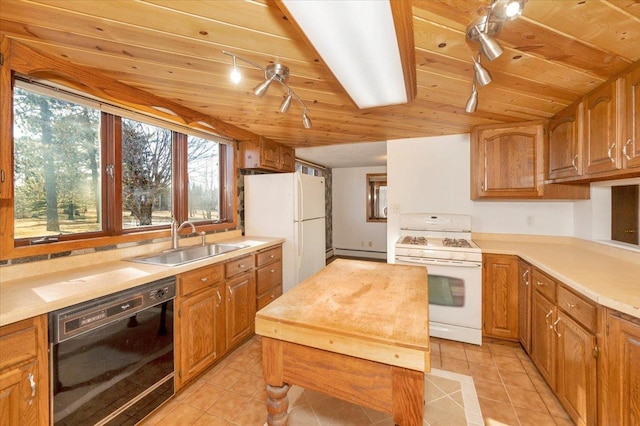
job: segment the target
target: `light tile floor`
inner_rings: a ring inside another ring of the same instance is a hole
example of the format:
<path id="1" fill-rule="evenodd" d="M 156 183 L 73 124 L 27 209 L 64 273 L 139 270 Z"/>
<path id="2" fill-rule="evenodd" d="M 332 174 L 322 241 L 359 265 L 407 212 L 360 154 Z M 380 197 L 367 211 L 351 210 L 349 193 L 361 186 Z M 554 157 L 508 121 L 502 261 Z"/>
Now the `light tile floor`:
<path id="1" fill-rule="evenodd" d="M 522 348 L 516 343 L 488 340 L 478 346 L 432 338 L 432 368 L 437 370 L 425 380 L 425 426 L 461 426 L 481 424 L 473 405 L 479 403 L 485 425 L 509 425 L 520 426 L 569 425 L 573 424 Z M 256 336 L 244 344 L 144 422 L 144 426 L 189 425 L 263 426 L 266 418 L 266 393 L 261 371 L 261 356 L 260 337 Z M 388 415 L 294 386 L 288 393 L 290 404 L 289 426 L 363 425 L 394 425 Z M 477 402 L 466 393 L 471 379 L 464 380 L 464 376 L 470 376 L 477 394 Z M 462 382 L 452 379 L 446 372 L 463 375 Z"/>

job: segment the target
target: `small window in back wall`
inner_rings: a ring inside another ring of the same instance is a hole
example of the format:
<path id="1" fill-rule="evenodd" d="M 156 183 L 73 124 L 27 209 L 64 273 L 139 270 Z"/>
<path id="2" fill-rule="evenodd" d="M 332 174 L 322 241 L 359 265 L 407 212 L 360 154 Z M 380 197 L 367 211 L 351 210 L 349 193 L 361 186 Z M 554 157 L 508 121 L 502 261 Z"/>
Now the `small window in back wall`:
<path id="1" fill-rule="evenodd" d="M 621 186 L 611 186 L 611 239 L 617 241 L 638 245 L 639 244 L 640 210 L 639 204 L 640 192 L 640 185 L 621 185 Z"/>
<path id="2" fill-rule="evenodd" d="M 367 198 L 367 222 L 386 222 L 387 218 L 387 177 L 386 173 L 378 173 L 374 174 L 366 174 Z"/>

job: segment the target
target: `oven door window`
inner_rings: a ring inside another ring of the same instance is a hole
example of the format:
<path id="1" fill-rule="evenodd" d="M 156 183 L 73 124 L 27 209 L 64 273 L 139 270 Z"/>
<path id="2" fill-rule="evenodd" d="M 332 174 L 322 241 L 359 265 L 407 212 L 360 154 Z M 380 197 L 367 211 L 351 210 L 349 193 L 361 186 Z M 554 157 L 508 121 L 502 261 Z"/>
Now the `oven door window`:
<path id="1" fill-rule="evenodd" d="M 428 275 L 429 299 L 429 304 L 436 305 L 454 307 L 463 307 L 465 304 L 465 281 L 459 278 L 437 275 Z"/>

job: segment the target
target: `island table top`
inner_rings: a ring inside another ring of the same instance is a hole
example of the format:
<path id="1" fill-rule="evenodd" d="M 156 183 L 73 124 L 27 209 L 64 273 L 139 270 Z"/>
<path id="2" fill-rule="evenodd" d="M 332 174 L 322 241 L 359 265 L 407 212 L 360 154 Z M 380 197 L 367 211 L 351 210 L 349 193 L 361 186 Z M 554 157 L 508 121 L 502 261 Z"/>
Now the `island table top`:
<path id="1" fill-rule="evenodd" d="M 337 259 L 265 307 L 256 314 L 256 333 L 263 336 L 405 368 L 426 372 L 430 371 L 430 360 L 427 271 L 424 266 L 395 265 L 377 262 Z"/>

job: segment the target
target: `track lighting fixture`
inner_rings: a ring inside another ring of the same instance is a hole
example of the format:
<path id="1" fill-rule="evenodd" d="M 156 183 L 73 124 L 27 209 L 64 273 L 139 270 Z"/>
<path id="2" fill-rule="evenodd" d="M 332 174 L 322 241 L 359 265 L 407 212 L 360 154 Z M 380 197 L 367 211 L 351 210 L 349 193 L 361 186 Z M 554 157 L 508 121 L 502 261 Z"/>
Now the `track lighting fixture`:
<path id="1" fill-rule="evenodd" d="M 501 30 L 504 21 L 509 21 L 514 19 L 521 15 L 525 4 L 528 0 L 492 0 L 485 16 L 483 16 L 473 21 L 466 29 L 466 38 L 472 41 L 479 43 L 479 49 L 477 59 L 472 57 L 474 72 L 474 79 L 472 87 L 472 91 L 464 110 L 468 113 L 474 112 L 477 107 L 477 87 L 483 87 L 491 82 L 492 78 L 488 71 L 480 64 L 481 56 L 484 55 L 489 61 L 493 61 L 503 54 L 503 49 L 495 37 Z"/>
<path id="2" fill-rule="evenodd" d="M 286 84 L 289 74 L 289 67 L 278 63 L 270 64 L 264 67 L 250 60 L 241 57 L 226 51 L 221 52 L 232 57 L 233 63 L 233 67 L 230 76 L 232 82 L 236 84 L 241 81 L 241 76 L 237 66 L 237 60 L 243 61 L 263 71 L 264 75 L 264 80 L 253 89 L 254 94 L 261 98 L 266 94 L 273 81 L 277 81 L 287 89 L 287 95 L 279 107 L 279 111 L 283 113 L 287 113 L 294 97 L 303 107 L 302 121 L 304 128 L 308 129 L 312 126 L 307 107 L 303 100 L 297 95 L 293 89 Z"/>

